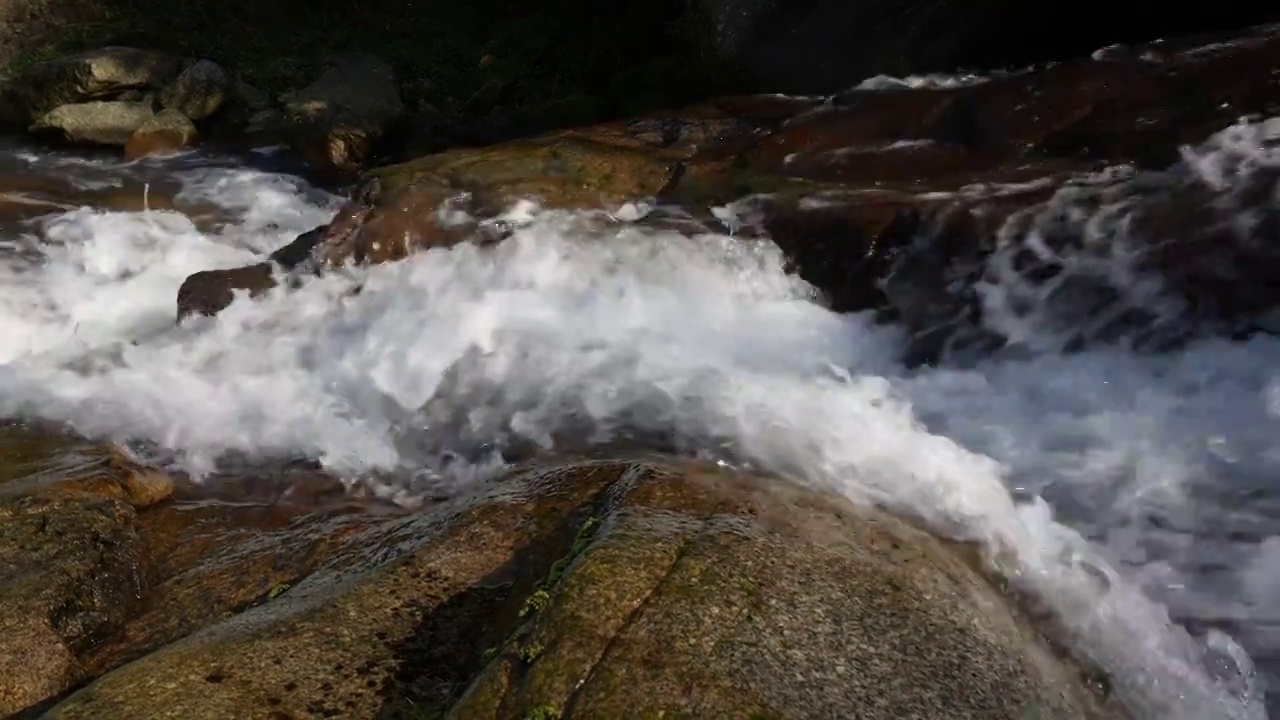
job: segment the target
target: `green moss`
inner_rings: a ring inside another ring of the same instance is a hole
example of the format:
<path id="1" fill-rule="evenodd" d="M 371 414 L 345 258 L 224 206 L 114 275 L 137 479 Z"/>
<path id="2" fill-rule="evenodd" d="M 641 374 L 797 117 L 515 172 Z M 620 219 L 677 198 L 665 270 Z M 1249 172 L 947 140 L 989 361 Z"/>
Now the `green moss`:
<path id="1" fill-rule="evenodd" d="M 532 592 L 525 602 L 518 614 L 519 617 L 523 618 L 541 609 L 546 605 L 550 598 L 549 594 L 544 589 L 539 589 Z"/>
<path id="2" fill-rule="evenodd" d="M 527 664 L 531 664 L 537 660 L 545 651 L 545 646 L 539 642 L 534 641 L 522 646 L 521 646 L 517 652 L 518 657 Z"/>
<path id="3" fill-rule="evenodd" d="M 29 51 L 15 64 L 20 65 L 106 44 L 123 44 L 215 60 L 273 96 L 311 81 L 333 55 L 351 51 L 372 51 L 398 68 L 409 104 L 428 102 L 442 110 L 467 115 L 522 108 L 549 108 L 574 120 L 621 112 L 638 97 L 652 97 L 654 104 L 681 104 L 725 89 L 729 75 L 705 49 L 704 23 L 695 0 L 657 0 L 645 3 L 601 3 L 590 0 L 472 0 L 468 2 L 373 0 L 357 4 L 328 0 L 107 0 L 104 21 L 70 25 L 61 40 Z"/>
<path id="4" fill-rule="evenodd" d="M 541 705 L 532 709 L 524 716 L 524 720 L 557 720 L 561 717 L 560 712 L 550 705 Z"/>
<path id="5" fill-rule="evenodd" d="M 290 584 L 286 583 L 280 583 L 271 588 L 267 596 L 269 600 L 277 598 L 277 597 L 290 589 Z"/>

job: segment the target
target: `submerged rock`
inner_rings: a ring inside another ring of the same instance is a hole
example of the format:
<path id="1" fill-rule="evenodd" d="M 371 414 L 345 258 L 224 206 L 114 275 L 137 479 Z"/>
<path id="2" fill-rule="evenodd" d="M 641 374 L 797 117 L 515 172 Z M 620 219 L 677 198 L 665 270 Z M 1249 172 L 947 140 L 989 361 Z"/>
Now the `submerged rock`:
<path id="1" fill-rule="evenodd" d="M 971 550 L 940 541 L 887 515 L 777 480 L 674 462 L 615 460 L 530 465 L 407 516 L 372 522 L 366 517 L 323 549 L 323 566 L 257 605 L 224 619 L 205 615 L 205 628 L 106 674 L 53 707 L 48 718 L 151 717 L 158 709 L 185 718 L 292 716 L 394 717 L 409 714 L 474 718 L 670 716 L 804 718 L 832 713 L 869 718 L 931 717 L 976 718 L 1118 718 L 1124 715 L 975 568 Z M 223 584 L 258 580 L 248 566 L 217 575 Z M 277 545 L 285 563 L 300 549 Z"/>

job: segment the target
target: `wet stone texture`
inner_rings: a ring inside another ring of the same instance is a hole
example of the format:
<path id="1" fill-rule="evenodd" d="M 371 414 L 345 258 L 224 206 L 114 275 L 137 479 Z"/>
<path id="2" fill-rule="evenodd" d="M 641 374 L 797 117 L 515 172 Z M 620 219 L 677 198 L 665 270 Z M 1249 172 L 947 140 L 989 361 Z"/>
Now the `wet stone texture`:
<path id="1" fill-rule="evenodd" d="M 0 634 L 0 715 L 34 716 L 77 685 L 192 632 L 274 598 L 318 566 L 341 540 L 370 522 L 381 522 L 401 510 L 351 496 L 337 480 L 302 471 L 250 474 L 231 479 L 213 478 L 203 487 L 138 464 L 116 448 L 69 434 L 55 427 L 0 423 Z"/>
<path id="2" fill-rule="evenodd" d="M 615 209 L 626 200 L 656 202 L 660 217 L 683 219 L 650 226 L 687 233 L 711 231 L 773 239 L 837 311 L 873 310 L 915 332 L 908 360 L 926 362 L 971 351 L 988 352 L 1004 346 L 1008 337 L 985 321 L 992 311 L 973 290 L 980 280 L 1007 289 L 1012 305 L 996 309 L 1011 316 L 1072 306 L 1051 298 L 1091 296 L 1088 313 L 1099 316 L 1098 326 L 1060 338 L 1062 349 L 1118 338 L 1155 350 L 1203 332 L 1237 334 L 1265 329 L 1277 306 L 1271 290 L 1240 298 L 1240 287 L 1272 288 L 1276 264 L 1262 239 L 1272 226 L 1274 178 L 1245 167 L 1222 184 L 1182 155 L 1244 117 L 1265 118 L 1280 111 L 1280 33 L 1273 26 L 1226 35 L 1127 47 L 1035 71 L 996 76 L 981 84 L 949 89 L 847 91 L 827 98 L 743 97 L 487 147 L 449 150 L 371 172 L 318 244 L 319 270 L 331 264 L 392 262 L 415 250 L 502 238 L 485 222 L 522 198 L 551 207 Z M 1126 297 L 1125 281 L 1079 274 L 1090 258 L 1105 254 L 1132 257 L 1134 273 L 1166 282 L 1159 299 Z M 1089 220 L 1107 215 L 1112 227 L 1133 227 L 1127 237 L 1093 237 Z M 991 258 L 1009 256 L 1012 275 L 992 276 Z M 1265 214 L 1261 222 L 1243 225 L 1232 221 L 1243 209 Z M 250 289 L 238 276 L 224 273 L 215 282 Z M 1051 257 L 1036 256 L 1027 241 L 1046 241 Z M 730 221 L 710 210 L 730 202 Z"/>
<path id="3" fill-rule="evenodd" d="M 780 481 L 676 460 L 547 461 L 519 467 L 460 496 L 413 511 L 362 507 L 306 469 L 282 471 L 296 490 L 269 506 L 218 509 L 217 492 L 196 503 L 179 485 L 174 501 L 139 511 L 130 529 L 147 548 L 146 591 L 121 613 L 116 634 L 84 656 L 88 672 L 102 675 L 49 709 L 50 718 L 381 718 L 806 717 L 1118 718 L 1124 715 L 1078 665 L 1055 649 L 973 564 L 971 551 L 936 539 L 886 515 Z M 235 494 L 261 485 L 224 477 L 220 492 Z M 348 498 L 320 509 L 316 499 Z"/>

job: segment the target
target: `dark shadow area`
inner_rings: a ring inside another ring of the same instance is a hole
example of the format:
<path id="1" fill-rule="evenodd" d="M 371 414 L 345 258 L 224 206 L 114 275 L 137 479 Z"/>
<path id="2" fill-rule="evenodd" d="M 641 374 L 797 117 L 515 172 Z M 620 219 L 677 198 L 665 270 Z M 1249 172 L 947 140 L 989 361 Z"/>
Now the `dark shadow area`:
<path id="1" fill-rule="evenodd" d="M 369 51 L 395 66 L 408 107 L 471 117 L 558 105 L 562 113 L 584 121 L 700 98 L 731 86 L 714 60 L 701 49 L 702 23 L 692 0 L 655 0 L 643 3 L 601 3 L 588 0 L 539 0 L 533 3 L 510 0 L 372 0 L 356 4 L 331 0 L 110 0 L 102 5 L 102 20 L 70 23 L 59 37 L 44 39 L 13 60 L 16 67 L 77 50 L 115 44 L 173 52 L 191 58 L 212 58 L 272 97 L 313 80 L 329 59 L 348 51 Z"/>
<path id="2" fill-rule="evenodd" d="M 488 664 L 512 649 L 504 647 L 525 619 L 520 618 L 526 599 L 562 558 L 572 554 L 576 537 L 593 509 L 589 503 L 547 524 L 546 531 L 513 552 L 511 561 L 479 582 L 430 609 L 406 607 L 401 611 L 423 613 L 414 633 L 390 648 L 399 663 L 394 674 L 378 687 L 385 701 L 375 717 L 384 720 L 443 716 Z M 357 675 L 371 672 L 371 667 L 352 669 Z"/>
<path id="3" fill-rule="evenodd" d="M 1040 3 L 1023 0 L 773 0 L 720 0 L 717 5 L 747 7 L 746 14 L 738 13 L 731 43 L 737 60 L 763 84 L 791 92 L 834 92 L 877 74 L 900 75 L 968 69 L 1016 68 L 1086 56 L 1101 47 L 1119 43 L 1130 44 L 1224 31 L 1280 20 L 1280 7 L 1234 0 L 1222 3 L 1160 4 L 1090 0 L 1068 3 Z"/>

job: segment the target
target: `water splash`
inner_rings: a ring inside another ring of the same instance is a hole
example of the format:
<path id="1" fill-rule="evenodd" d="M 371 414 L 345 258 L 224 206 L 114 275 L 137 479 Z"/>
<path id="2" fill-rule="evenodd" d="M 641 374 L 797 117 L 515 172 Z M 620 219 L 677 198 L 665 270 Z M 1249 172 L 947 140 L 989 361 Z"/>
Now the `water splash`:
<path id="1" fill-rule="evenodd" d="M 504 453 L 575 440 L 602 443 L 632 436 L 751 464 L 919 518 L 941 532 L 982 543 L 1012 582 L 1051 608 L 1067 630 L 1151 718 L 1264 718 L 1248 657 L 1222 633 L 1193 638 L 1151 595 L 1201 617 L 1210 594 L 1201 586 L 1180 595 L 1170 589 L 1204 580 L 1199 540 L 1236 521 L 1233 497 L 1273 476 L 1280 458 L 1268 448 L 1280 425 L 1272 400 L 1280 395 L 1280 343 L 1266 338 L 1244 343 L 1200 342 L 1163 357 L 1143 357 L 1116 347 L 916 371 L 898 365 L 904 334 L 859 315 L 838 316 L 812 302 L 813 289 L 784 271 L 784 258 L 773 243 L 709 234 L 690 238 L 596 217 L 521 207 L 504 219 L 514 232 L 497 247 L 434 249 L 393 265 L 345 270 L 173 327 L 173 299 L 182 277 L 195 270 L 241 264 L 332 215 L 332 201 L 278 175 L 222 170 L 180 174 L 187 190 L 232 211 L 241 219 L 210 235 L 175 213 L 103 213 L 83 210 L 43 219 L 0 268 L 0 323 L 11 342 L 0 356 L 0 411 L 67 421 L 88 433 L 150 439 L 199 472 L 230 450 L 249 458 L 299 454 L 320 458 L 335 471 L 382 476 L 393 494 L 411 469 L 432 468 L 463 484 Z M 1229 577 L 1257 597 L 1272 577 L 1267 555 Z M 1263 534 L 1275 532 L 1274 515 L 1261 519 Z"/>

